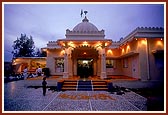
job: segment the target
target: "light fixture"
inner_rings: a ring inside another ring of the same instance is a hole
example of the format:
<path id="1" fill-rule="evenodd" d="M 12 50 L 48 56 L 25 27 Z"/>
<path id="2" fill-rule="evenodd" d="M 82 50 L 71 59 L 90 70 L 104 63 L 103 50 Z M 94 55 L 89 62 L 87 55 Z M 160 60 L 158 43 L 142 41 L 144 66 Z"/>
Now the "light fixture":
<path id="1" fill-rule="evenodd" d="M 88 44 L 85 40 L 82 45 L 84 46 L 88 46 Z"/>

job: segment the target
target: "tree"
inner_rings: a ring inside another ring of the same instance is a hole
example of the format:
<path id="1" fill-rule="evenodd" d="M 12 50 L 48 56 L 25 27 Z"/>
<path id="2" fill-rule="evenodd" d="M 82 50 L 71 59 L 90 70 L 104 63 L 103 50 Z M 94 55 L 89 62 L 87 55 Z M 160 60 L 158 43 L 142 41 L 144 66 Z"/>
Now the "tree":
<path id="1" fill-rule="evenodd" d="M 27 34 L 21 34 L 21 37 L 14 41 L 14 43 L 12 47 L 14 48 L 12 52 L 14 58 L 15 57 L 34 57 L 34 51 L 35 47 L 34 42 L 32 37 L 31 35 L 29 39 L 26 35 Z"/>
<path id="2" fill-rule="evenodd" d="M 35 55 L 35 57 L 46 57 L 46 52 L 41 50 L 38 48 L 36 48 Z"/>
<path id="3" fill-rule="evenodd" d="M 36 48 L 35 55 L 35 57 L 41 57 L 41 53 L 39 49 L 40 48 Z"/>

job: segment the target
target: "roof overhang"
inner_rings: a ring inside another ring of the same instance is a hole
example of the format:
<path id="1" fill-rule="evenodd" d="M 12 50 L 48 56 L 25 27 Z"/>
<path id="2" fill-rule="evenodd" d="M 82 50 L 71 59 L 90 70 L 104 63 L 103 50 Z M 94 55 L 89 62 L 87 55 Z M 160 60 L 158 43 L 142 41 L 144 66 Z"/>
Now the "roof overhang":
<path id="1" fill-rule="evenodd" d="M 108 57 L 107 58 L 120 59 L 129 57 L 134 56 L 140 54 L 136 52 L 131 51 L 133 52 L 131 52 L 127 53 L 120 56 L 116 56 Z"/>
<path id="2" fill-rule="evenodd" d="M 164 50 L 152 50 L 152 53 L 155 54 L 160 54 L 164 53 Z"/>
<path id="3" fill-rule="evenodd" d="M 78 39 L 80 40 L 65 39 L 59 39 L 58 41 L 57 39 L 57 44 L 63 47 L 71 47 L 75 48 L 81 46 L 89 46 L 96 47 L 103 46 L 107 47 L 111 45 L 112 44 L 112 40 L 108 39 L 103 39 L 95 40 L 97 39 L 93 40 L 82 40 Z"/>

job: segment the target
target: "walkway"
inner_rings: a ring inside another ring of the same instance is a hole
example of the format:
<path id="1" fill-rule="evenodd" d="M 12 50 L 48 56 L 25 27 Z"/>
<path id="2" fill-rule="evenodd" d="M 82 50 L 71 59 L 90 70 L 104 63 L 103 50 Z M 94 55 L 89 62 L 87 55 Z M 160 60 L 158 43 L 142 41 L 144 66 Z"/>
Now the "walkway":
<path id="1" fill-rule="evenodd" d="M 35 82 L 37 81 L 35 80 L 19 80 L 21 81 L 17 81 L 6 83 L 4 85 L 4 110 L 5 112 L 18 111 L 48 111 L 52 112 L 65 111 L 111 111 L 109 112 L 118 111 L 144 111 L 148 108 L 146 108 L 146 103 L 147 99 L 133 92 L 126 92 L 126 93 L 122 95 L 110 94 L 109 92 L 103 91 L 72 91 L 58 92 L 50 90 L 47 90 L 47 92 L 46 96 L 42 96 L 42 88 L 27 88 L 27 86 L 29 86 Z"/>

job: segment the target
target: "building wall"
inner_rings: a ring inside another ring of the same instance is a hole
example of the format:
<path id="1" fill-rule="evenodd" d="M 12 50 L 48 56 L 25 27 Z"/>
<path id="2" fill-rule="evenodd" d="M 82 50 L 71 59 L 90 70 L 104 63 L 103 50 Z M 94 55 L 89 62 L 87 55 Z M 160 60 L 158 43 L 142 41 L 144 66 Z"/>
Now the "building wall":
<path id="1" fill-rule="evenodd" d="M 113 48 L 109 49 L 111 48 L 106 48 L 106 58 L 116 58 L 120 56 L 121 54 L 121 52 L 122 50 L 118 48 L 111 49 Z"/>
<path id="2" fill-rule="evenodd" d="M 140 67 L 139 65 L 140 79 L 143 81 L 145 81 L 149 79 L 149 67 L 148 69 L 149 65 L 148 67 L 149 61 L 148 57 L 147 44 L 147 39 L 145 38 L 139 38 L 138 40 L 137 49 L 139 50 L 137 50 L 139 54 L 139 61 Z"/>
<path id="3" fill-rule="evenodd" d="M 17 73 L 21 73 L 26 66 L 28 69 L 28 71 L 32 71 L 33 72 L 39 67 L 43 68 L 46 67 L 46 58 L 40 58 L 36 57 L 38 58 L 18 58 L 14 59 L 12 64 L 14 68 L 14 72 Z"/>
<path id="4" fill-rule="evenodd" d="M 163 80 L 164 78 L 164 56 L 163 52 L 159 53 L 154 53 L 152 52 L 158 50 L 163 51 L 164 49 L 164 41 L 159 38 L 150 38 L 149 40 L 148 38 L 149 50 L 149 63 L 150 71 L 149 69 L 150 75 L 150 79 L 153 80 Z"/>
<path id="5" fill-rule="evenodd" d="M 64 51 L 63 53 L 63 50 L 59 49 L 49 49 L 51 50 L 47 50 L 47 59 L 46 64 L 50 71 L 50 74 L 53 75 L 63 75 L 63 73 L 61 72 L 56 72 L 56 59 L 59 58 L 64 58 L 63 55 Z"/>
<path id="6" fill-rule="evenodd" d="M 123 58 L 122 61 L 122 74 L 125 76 L 126 76 L 132 77 L 132 60 L 129 56 L 129 58 Z M 126 60 L 128 61 L 127 66 L 128 67 L 124 67 L 124 62 L 123 61 Z"/>
<path id="7" fill-rule="evenodd" d="M 131 60 L 132 64 L 131 62 L 132 66 L 131 64 L 132 68 L 132 76 L 131 77 L 139 79 L 142 79 L 140 78 L 140 74 L 139 71 L 140 73 L 139 66 L 140 68 L 139 58 L 139 54 L 135 55 L 131 57 L 132 62 Z"/>
<path id="8" fill-rule="evenodd" d="M 106 48 L 105 53 L 106 51 L 106 59 L 113 59 L 115 64 L 115 67 L 111 68 L 106 68 L 107 75 L 123 75 L 133 77 L 139 79 L 143 81 L 150 80 L 157 80 L 164 79 L 162 78 L 164 77 L 159 75 L 163 73 L 163 65 L 159 65 L 157 61 L 156 57 L 153 52 L 153 50 L 163 50 L 164 48 L 164 42 L 160 38 L 156 39 L 152 38 L 145 39 L 147 38 L 138 38 L 131 41 L 121 45 L 120 47 L 116 48 Z M 47 53 L 47 67 L 49 67 L 52 75 L 63 75 L 63 72 L 57 73 L 55 71 L 55 59 L 58 58 L 64 58 L 64 53 L 62 49 L 54 49 L 52 50 L 48 50 Z M 70 76 L 77 75 L 77 64 L 76 60 L 72 60 L 70 55 L 68 59 L 69 74 Z M 101 74 L 101 59 L 99 56 L 98 58 L 94 64 L 94 75 L 100 76 Z M 127 60 L 127 67 L 124 67 L 124 60 Z"/>
<path id="9" fill-rule="evenodd" d="M 137 41 L 136 39 L 126 44 L 122 44 L 120 47 L 111 49 L 106 49 L 107 60 L 109 58 L 116 60 L 115 61 L 115 67 L 113 68 L 107 68 L 107 75 L 123 75 L 133 77 L 138 79 L 140 78 L 139 69 L 139 57 L 138 52 L 139 54 L 138 45 L 138 39 Z M 125 67 L 124 68 L 123 62 L 125 60 L 127 60 L 127 65 L 129 66 Z M 134 52 L 131 54 L 129 53 Z M 129 54 L 131 55 L 128 55 Z"/>

